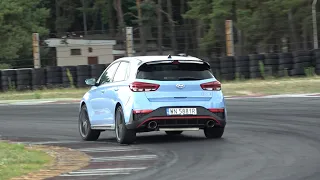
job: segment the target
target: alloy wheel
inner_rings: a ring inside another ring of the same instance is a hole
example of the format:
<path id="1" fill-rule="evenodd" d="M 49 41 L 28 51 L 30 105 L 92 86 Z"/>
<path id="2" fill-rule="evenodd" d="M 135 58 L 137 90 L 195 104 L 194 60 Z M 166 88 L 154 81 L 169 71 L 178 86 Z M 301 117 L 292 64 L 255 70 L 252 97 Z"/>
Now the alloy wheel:
<path id="1" fill-rule="evenodd" d="M 86 137 L 88 133 L 89 129 L 89 121 L 88 114 L 86 112 L 82 112 L 80 118 L 80 123 L 79 127 L 80 129 L 80 133 L 82 137 Z"/>

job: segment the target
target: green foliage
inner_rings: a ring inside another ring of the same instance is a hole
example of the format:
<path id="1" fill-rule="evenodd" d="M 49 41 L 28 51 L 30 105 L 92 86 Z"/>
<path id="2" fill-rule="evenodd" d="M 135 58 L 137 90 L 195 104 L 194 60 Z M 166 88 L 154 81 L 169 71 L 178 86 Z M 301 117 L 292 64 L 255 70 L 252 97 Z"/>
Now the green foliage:
<path id="1" fill-rule="evenodd" d="M 278 41 L 283 37 L 290 37 L 297 36 L 299 42 L 307 41 L 307 39 L 302 39 L 301 35 L 304 28 L 308 34 L 312 34 L 310 26 L 311 26 L 311 10 L 310 1 L 300 0 L 261 0 L 259 1 L 253 0 L 188 0 L 189 9 L 183 16 L 184 18 L 203 21 L 210 24 L 205 33 L 200 46 L 211 49 L 215 43 L 223 41 L 223 39 L 216 37 L 225 35 L 224 25 L 224 21 L 229 19 L 233 20 L 235 28 L 242 31 L 246 49 L 253 50 L 259 43 L 268 44 L 279 44 Z M 289 9 L 293 12 L 292 26 L 291 27 L 288 18 Z M 296 34 L 292 34 L 292 30 L 296 32 Z"/>
<path id="2" fill-rule="evenodd" d="M 46 20 L 49 16 L 49 10 L 40 6 L 40 0 L 1 0 L 0 3 L 0 53 L 0 59 L 10 59 L 19 58 L 20 56 L 27 55 L 32 53 L 32 33 L 37 32 L 41 34 L 45 34 L 49 32 L 45 26 Z"/>
<path id="3" fill-rule="evenodd" d="M 316 75 L 315 70 L 315 68 L 313 67 L 306 67 L 304 70 L 307 77 L 315 76 Z"/>
<path id="4" fill-rule="evenodd" d="M 262 46 L 271 51 L 282 48 L 271 46 L 276 45 L 281 46 L 281 38 L 288 38 L 289 50 L 293 49 L 292 41 L 304 42 L 310 46 L 312 38 L 311 9 L 311 0 L 200 0 L 171 0 L 173 7 L 173 20 L 176 24 L 175 31 L 179 50 L 183 49 L 197 51 L 208 54 L 214 51 L 223 55 L 226 40 L 225 33 L 225 20 L 233 20 L 235 31 L 241 30 L 241 46 L 245 52 L 252 53 L 256 51 L 258 46 Z M 83 13 L 85 13 L 87 18 L 87 26 L 89 31 L 94 30 L 105 33 L 106 32 L 114 36 L 119 22 L 114 4 L 117 0 L 4 0 L 0 0 L 0 63 L 10 64 L 14 66 L 13 59 L 32 59 L 31 33 L 36 32 L 40 33 L 42 38 L 50 33 L 56 33 L 58 37 L 64 36 L 66 32 L 83 31 Z M 144 27 L 144 37 L 148 40 L 157 36 L 157 6 L 159 1 L 155 0 L 143 0 L 141 3 L 142 20 Z M 135 0 L 121 0 L 124 21 L 127 26 L 134 26 L 135 34 L 139 29 L 135 27 L 138 26 L 138 12 Z M 165 46 L 170 46 L 168 40 L 171 35 L 171 29 L 168 24 L 167 0 L 162 0 L 162 38 Z M 32 60 L 29 62 L 19 63 L 20 67 L 32 64 Z M 41 49 L 42 56 L 48 53 L 47 50 Z M 186 7 L 181 8 L 181 3 L 185 3 Z M 235 35 L 235 40 L 238 41 L 238 36 Z M 184 46 L 189 43 L 189 47 Z M 85 6 L 81 3 L 85 2 Z"/>
<path id="5" fill-rule="evenodd" d="M 9 64 L 0 64 L 0 70 L 3 69 L 11 69 L 13 67 Z"/>
<path id="6" fill-rule="evenodd" d="M 67 76 L 69 80 L 70 84 L 71 89 L 72 88 L 75 88 L 74 81 L 71 73 L 68 67 L 67 70 Z"/>

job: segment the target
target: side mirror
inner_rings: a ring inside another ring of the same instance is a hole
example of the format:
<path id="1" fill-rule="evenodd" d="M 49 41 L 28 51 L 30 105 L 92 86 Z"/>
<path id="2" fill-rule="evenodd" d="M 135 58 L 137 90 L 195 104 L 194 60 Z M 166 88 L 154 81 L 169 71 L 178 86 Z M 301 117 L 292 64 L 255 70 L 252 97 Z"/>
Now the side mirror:
<path id="1" fill-rule="evenodd" d="M 87 79 L 86 78 L 85 83 L 90 86 L 95 86 L 96 84 L 96 79 L 94 78 L 89 78 L 91 79 Z"/>

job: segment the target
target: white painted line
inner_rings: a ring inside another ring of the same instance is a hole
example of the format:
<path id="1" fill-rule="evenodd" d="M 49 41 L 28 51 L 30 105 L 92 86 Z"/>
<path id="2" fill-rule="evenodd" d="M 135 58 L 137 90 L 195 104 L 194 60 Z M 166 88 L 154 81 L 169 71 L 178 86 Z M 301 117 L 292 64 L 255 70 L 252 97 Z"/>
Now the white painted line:
<path id="1" fill-rule="evenodd" d="M 117 168 L 99 169 L 89 169 L 76 171 L 65 174 L 59 175 L 62 176 L 92 176 L 105 175 L 103 176 L 112 175 L 129 174 L 132 172 L 136 172 L 142 170 L 147 169 L 147 167 L 139 167 L 135 168 Z"/>
<path id="2" fill-rule="evenodd" d="M 130 171 L 143 170 L 147 168 L 148 167 L 138 167 L 134 168 L 112 168 L 96 169 L 88 169 L 80 170 L 73 172 L 70 173 L 83 173 L 83 172 L 85 173 L 90 172 L 88 173 L 95 172 L 125 172 Z"/>
<path id="3" fill-rule="evenodd" d="M 320 97 L 320 96 L 317 92 L 316 94 L 286 94 L 274 95 L 258 96 L 245 96 L 241 97 L 241 96 L 236 97 L 238 96 L 231 97 L 233 96 L 229 96 L 227 97 L 226 95 L 225 99 L 260 99 L 277 98 L 303 98 L 312 97 L 310 98 L 315 97 Z"/>
<path id="4" fill-rule="evenodd" d="M 21 102 L 9 103 L 12 105 L 35 105 L 47 103 L 51 103 L 55 101 L 40 101 L 38 102 Z"/>
<path id="5" fill-rule="evenodd" d="M 27 144 L 39 145 L 50 144 L 64 144 L 75 143 L 79 143 L 82 141 L 46 141 L 44 142 L 26 142 L 28 143 L 24 142 Z"/>
<path id="6" fill-rule="evenodd" d="M 135 148 L 129 148 L 115 147 L 112 147 L 108 148 L 90 148 L 80 149 L 76 149 L 82 152 L 120 152 L 135 151 L 139 151 L 143 149 Z"/>
<path id="7" fill-rule="evenodd" d="M 131 173 L 91 173 L 91 174 L 89 173 L 87 174 L 63 174 L 59 176 L 64 177 L 76 177 L 91 176 L 106 176 L 121 175 L 128 175 Z"/>
<path id="8" fill-rule="evenodd" d="M 91 158 L 91 162 L 98 162 L 115 161 L 132 160 L 147 160 L 156 159 L 157 157 L 157 155 L 139 155 L 135 156 L 121 156 L 105 157 Z"/>

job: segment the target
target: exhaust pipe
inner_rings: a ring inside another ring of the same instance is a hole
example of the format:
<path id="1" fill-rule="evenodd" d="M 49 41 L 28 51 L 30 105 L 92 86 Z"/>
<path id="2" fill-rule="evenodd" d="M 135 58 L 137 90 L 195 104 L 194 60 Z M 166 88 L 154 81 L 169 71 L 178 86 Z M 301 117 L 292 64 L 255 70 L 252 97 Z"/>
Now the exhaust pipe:
<path id="1" fill-rule="evenodd" d="M 157 122 L 153 121 L 152 121 L 148 123 L 148 128 L 152 130 L 155 130 L 156 129 L 158 125 Z"/>
<path id="2" fill-rule="evenodd" d="M 207 124 L 207 127 L 211 128 L 215 126 L 215 122 L 212 120 L 208 121 L 207 120 L 206 126 Z"/>

